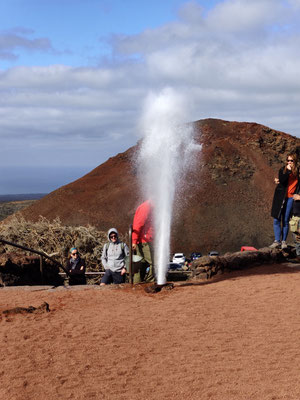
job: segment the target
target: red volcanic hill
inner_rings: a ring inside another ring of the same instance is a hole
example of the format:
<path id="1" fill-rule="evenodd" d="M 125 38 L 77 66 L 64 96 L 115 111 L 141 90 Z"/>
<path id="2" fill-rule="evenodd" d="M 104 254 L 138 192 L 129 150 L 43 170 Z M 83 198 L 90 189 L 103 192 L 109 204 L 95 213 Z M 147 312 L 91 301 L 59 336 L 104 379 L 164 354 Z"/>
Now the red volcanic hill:
<path id="1" fill-rule="evenodd" d="M 178 194 L 174 211 L 172 231 L 172 251 L 182 251 L 188 254 L 192 251 L 201 251 L 205 253 L 211 250 L 217 250 L 221 252 L 238 250 L 242 244 L 260 247 L 268 245 L 273 241 L 272 219 L 269 214 L 275 185 L 273 181 L 288 152 L 300 151 L 300 139 L 255 123 L 230 122 L 216 119 L 206 119 L 194 122 L 196 143 L 202 143 L 202 151 L 198 153 L 193 170 L 177 185 L 185 189 Z M 54 191 L 21 212 L 26 219 L 34 221 L 41 215 L 51 220 L 58 216 L 63 223 L 73 225 L 93 225 L 104 231 L 115 225 L 124 235 L 132 221 L 135 209 L 141 200 L 134 161 L 138 145 L 111 158 L 81 178 Z"/>

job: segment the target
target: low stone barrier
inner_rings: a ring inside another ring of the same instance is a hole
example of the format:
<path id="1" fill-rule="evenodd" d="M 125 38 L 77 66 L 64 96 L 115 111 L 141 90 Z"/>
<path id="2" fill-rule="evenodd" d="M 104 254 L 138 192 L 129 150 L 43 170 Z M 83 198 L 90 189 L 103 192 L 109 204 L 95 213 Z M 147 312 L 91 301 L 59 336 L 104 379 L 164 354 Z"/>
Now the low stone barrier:
<path id="1" fill-rule="evenodd" d="M 222 256 L 204 256 L 194 261 L 191 265 L 191 279 L 209 279 L 216 275 L 221 274 L 227 271 L 239 270 L 262 264 L 277 263 L 285 262 L 288 257 L 293 257 L 294 249 L 290 247 L 284 251 L 280 249 L 272 249 L 268 248 L 263 248 L 256 251 L 247 251 L 231 253 L 227 253 Z"/>

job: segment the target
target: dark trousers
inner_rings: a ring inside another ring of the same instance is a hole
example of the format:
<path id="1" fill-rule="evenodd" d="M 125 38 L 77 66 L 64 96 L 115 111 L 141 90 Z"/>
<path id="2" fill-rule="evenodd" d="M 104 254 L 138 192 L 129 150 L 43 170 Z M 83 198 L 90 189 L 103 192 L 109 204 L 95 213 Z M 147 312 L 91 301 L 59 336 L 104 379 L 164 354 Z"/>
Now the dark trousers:
<path id="1" fill-rule="evenodd" d="M 101 283 L 110 284 L 112 283 L 117 284 L 121 284 L 125 282 L 125 280 L 126 274 L 123 275 L 122 276 L 120 272 L 114 272 L 109 269 L 107 269 L 101 280 Z"/>
<path id="2" fill-rule="evenodd" d="M 69 285 L 85 285 L 86 283 L 86 278 L 84 274 L 80 275 L 71 275 L 69 278 Z"/>

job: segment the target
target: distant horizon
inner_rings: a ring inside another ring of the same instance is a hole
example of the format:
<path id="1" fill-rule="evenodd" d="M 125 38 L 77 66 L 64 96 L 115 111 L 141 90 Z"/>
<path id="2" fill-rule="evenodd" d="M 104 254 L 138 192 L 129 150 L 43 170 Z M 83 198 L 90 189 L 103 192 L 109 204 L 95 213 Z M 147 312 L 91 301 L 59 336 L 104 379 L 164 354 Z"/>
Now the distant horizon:
<path id="1" fill-rule="evenodd" d="M 48 192 L 30 192 L 26 193 L 10 193 L 0 194 L 0 197 L 9 196 L 16 196 L 33 195 L 45 195 L 50 193 Z"/>
<path id="2" fill-rule="evenodd" d="M 0 195 L 40 194 L 49 193 L 80 178 L 91 171 L 96 166 L 89 166 L 85 167 L 81 166 L 65 166 L 44 166 L 40 167 L 30 166 L 6 166 L 1 169 L 0 182 Z"/>
<path id="3" fill-rule="evenodd" d="M 34 200 L 38 200 L 50 193 L 20 193 L 18 194 L 0 194 L 0 203 L 2 203 L 14 201 L 19 201 Z"/>

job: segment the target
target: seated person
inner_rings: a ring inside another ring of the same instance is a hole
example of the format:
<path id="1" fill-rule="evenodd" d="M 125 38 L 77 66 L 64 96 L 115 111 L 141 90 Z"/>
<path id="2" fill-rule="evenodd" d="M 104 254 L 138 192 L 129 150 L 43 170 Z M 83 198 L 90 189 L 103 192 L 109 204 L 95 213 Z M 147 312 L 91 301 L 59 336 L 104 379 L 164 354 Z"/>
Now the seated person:
<path id="1" fill-rule="evenodd" d="M 105 270 L 105 273 L 101 280 L 100 286 L 113 283 L 116 284 L 120 284 L 125 282 L 126 274 L 126 265 L 125 260 L 129 254 L 129 250 L 127 245 L 119 240 L 118 232 L 115 228 L 111 228 L 108 232 L 108 236 L 109 242 L 104 245 L 102 253 L 101 261 L 103 266 Z"/>
<path id="2" fill-rule="evenodd" d="M 69 257 L 67 261 L 66 268 L 69 273 L 70 277 L 69 278 L 69 285 L 75 285 L 86 284 L 85 271 L 86 268 L 84 259 L 81 258 L 77 248 L 73 247 L 72 249 L 71 247 Z"/>

